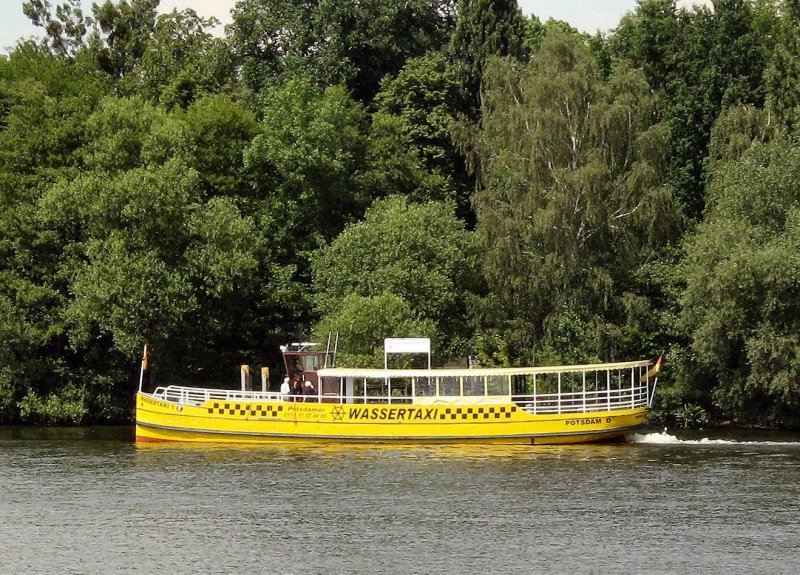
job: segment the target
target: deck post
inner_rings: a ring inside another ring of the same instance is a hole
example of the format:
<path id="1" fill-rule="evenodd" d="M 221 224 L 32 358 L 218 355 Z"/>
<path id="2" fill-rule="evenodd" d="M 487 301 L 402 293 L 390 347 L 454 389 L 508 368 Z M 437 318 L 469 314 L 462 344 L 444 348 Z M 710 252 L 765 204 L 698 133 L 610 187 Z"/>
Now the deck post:
<path id="1" fill-rule="evenodd" d="M 585 414 L 586 410 L 586 372 L 582 370 L 582 403 L 583 411 Z"/>
<path id="2" fill-rule="evenodd" d="M 561 415 L 562 408 L 562 404 L 561 406 L 562 401 L 561 384 L 561 373 L 559 370 L 558 374 L 557 405 L 557 413 Z"/>
<path id="3" fill-rule="evenodd" d="M 249 365 L 241 365 L 241 389 L 244 393 L 249 388 L 250 384 L 250 372 Z"/>
<path id="4" fill-rule="evenodd" d="M 536 375 L 534 372 L 533 377 L 533 407 L 534 407 L 533 411 L 534 415 L 536 414 L 537 410 L 537 392 Z"/>
<path id="5" fill-rule="evenodd" d="M 631 409 L 635 408 L 634 383 L 635 379 L 634 372 L 634 368 L 631 368 Z"/>
<path id="6" fill-rule="evenodd" d="M 611 389 L 610 385 L 611 381 L 610 376 L 610 371 L 611 370 L 607 369 L 607 410 L 610 411 L 611 409 Z"/>

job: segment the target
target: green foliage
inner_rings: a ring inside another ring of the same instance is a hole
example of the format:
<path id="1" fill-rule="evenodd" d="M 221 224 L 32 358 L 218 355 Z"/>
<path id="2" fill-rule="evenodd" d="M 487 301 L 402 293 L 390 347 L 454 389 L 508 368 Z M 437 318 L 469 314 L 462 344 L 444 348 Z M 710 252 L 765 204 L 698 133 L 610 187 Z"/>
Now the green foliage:
<path id="1" fill-rule="evenodd" d="M 516 0 L 459 0 L 457 11 L 458 15 L 448 49 L 451 56 L 458 64 L 464 88 L 470 97 L 471 106 L 463 111 L 471 115 L 480 110 L 483 103 L 481 91 L 487 61 L 493 57 L 510 57 L 522 60 L 524 54 L 523 43 L 525 32 L 525 21 Z"/>
<path id="2" fill-rule="evenodd" d="M 88 399 L 85 390 L 69 386 L 43 397 L 33 391 L 28 393 L 19 403 L 20 416 L 27 421 L 35 423 L 56 424 L 68 424 L 79 425 L 86 422 L 89 411 L 87 404 Z"/>
<path id="3" fill-rule="evenodd" d="M 712 8 L 678 9 L 674 0 L 642 0 L 609 36 L 581 34 L 566 22 L 523 17 L 516 2 L 480 0 L 345 1 L 245 0 L 237 3 L 226 39 L 210 35 L 212 21 L 187 10 L 157 14 L 157 0 L 103 0 L 88 18 L 78 1 L 25 0 L 22 8 L 44 37 L 20 42 L 0 63 L 0 422 L 84 423 L 127 419 L 137 356 L 144 340 L 152 346 L 154 376 L 163 383 L 229 381 L 239 362 L 277 365 L 276 346 L 315 327 L 319 335 L 339 331 L 341 358 L 354 365 L 380 364 L 383 337 L 430 336 L 438 356 L 454 360 L 470 351 L 485 365 L 541 364 L 653 356 L 668 349 L 670 360 L 656 396 L 655 419 L 667 424 L 703 424 L 709 419 L 776 426 L 800 426 L 798 207 L 800 88 L 797 81 L 799 3 L 768 0 L 717 0 Z"/>
<path id="4" fill-rule="evenodd" d="M 474 349 L 478 364 L 485 367 L 513 367 L 512 356 L 508 344 L 504 341 L 499 333 L 483 331 L 475 336 L 474 341 Z"/>
<path id="5" fill-rule="evenodd" d="M 415 147 L 403 121 L 400 117 L 378 113 L 374 115 L 365 159 L 366 169 L 357 182 L 363 188 L 365 197 L 380 198 L 389 192 L 407 197 L 415 201 L 438 200 L 452 200 L 454 196 L 453 184 L 450 178 L 442 172 L 437 170 L 432 172 L 427 169 L 419 149 Z"/>
<path id="6" fill-rule="evenodd" d="M 476 282 L 471 234 L 463 230 L 463 224 L 453 214 L 454 206 L 450 203 L 429 202 L 424 204 L 413 204 L 401 196 L 378 201 L 367 211 L 364 221 L 350 226 L 329 245 L 320 249 L 312 258 L 316 306 L 323 317 L 336 315 L 342 300 L 351 294 L 367 297 L 376 297 L 391 293 L 406 302 L 418 317 L 436 326 L 440 349 L 448 357 L 454 354 L 469 336 L 466 318 L 466 299 Z"/>
<path id="7" fill-rule="evenodd" d="M 281 212 L 274 222 L 283 227 L 295 250 L 304 251 L 316 248 L 325 240 L 335 237 L 345 224 L 363 211 L 365 201 L 360 197 L 355 175 L 363 164 L 365 144 L 364 129 L 366 118 L 364 109 L 349 97 L 342 87 L 317 88 L 309 79 L 296 79 L 266 96 L 260 134 L 254 138 L 244 154 L 244 164 L 259 196 L 266 199 L 272 206 L 269 211 Z"/>
<path id="8" fill-rule="evenodd" d="M 782 10 L 779 18 L 775 24 L 775 35 L 778 40 L 768 66 L 765 80 L 767 92 L 767 98 L 770 109 L 777 116 L 777 120 L 795 129 L 798 124 L 798 116 L 800 109 L 800 86 L 797 81 L 800 76 L 800 61 L 798 57 L 800 53 L 800 5 L 793 1 L 786 1 L 782 3 Z"/>
<path id="9" fill-rule="evenodd" d="M 766 423 L 774 425 L 797 425 L 798 385 L 798 314 L 800 263 L 800 198 L 797 193 L 800 174 L 800 151 L 784 139 L 765 144 L 755 143 L 738 159 L 719 165 L 715 170 L 709 196 L 712 202 L 708 216 L 687 246 L 687 286 L 683 298 L 683 320 L 691 335 L 696 371 L 712 375 L 719 383 L 713 394 L 718 407 L 738 423 Z"/>
<path id="10" fill-rule="evenodd" d="M 735 161 L 748 151 L 753 142 L 765 142 L 769 141 L 778 135 L 778 126 L 772 119 L 769 112 L 750 106 L 735 106 L 724 111 L 715 122 L 709 146 L 708 167 L 717 168 L 720 163 Z"/>
<path id="11" fill-rule="evenodd" d="M 684 428 L 701 428 L 707 426 L 710 421 L 706 412 L 701 406 L 694 404 L 685 404 L 676 411 L 675 416 L 678 426 Z"/>
<path id="12" fill-rule="evenodd" d="M 197 172 L 201 180 L 200 185 L 206 195 L 250 196 L 250 186 L 244 164 L 245 151 L 260 130 L 254 115 L 240 103 L 225 95 L 216 94 L 200 98 L 191 104 L 181 118 L 185 124 L 185 130 L 176 131 L 186 139 L 182 142 L 176 142 L 176 147 L 185 144 L 189 151 L 187 158 L 189 165 Z"/>
<path id="13" fill-rule="evenodd" d="M 88 168 L 112 172 L 128 170 L 143 166 L 151 159 L 163 159 L 163 150 L 168 149 L 170 156 L 177 153 L 180 148 L 182 139 L 178 129 L 158 130 L 158 126 L 166 124 L 169 120 L 165 112 L 149 104 L 139 97 L 125 98 L 107 97 L 99 103 L 97 108 L 87 121 L 86 129 L 88 141 L 84 149 L 84 162 Z"/>
<path id="14" fill-rule="evenodd" d="M 194 10 L 187 9 L 159 15 L 155 23 L 152 38 L 148 41 L 134 72 L 133 82 L 136 92 L 154 102 L 160 102 L 168 108 L 178 107 L 185 108 L 200 96 L 217 92 L 233 80 L 233 68 L 225 65 L 225 45 L 223 41 L 212 36 L 208 29 L 219 24 L 217 20 L 201 18 Z"/>
<path id="15" fill-rule="evenodd" d="M 486 103 L 478 146 L 482 187 L 474 196 L 484 260 L 483 269 L 491 291 L 484 303 L 483 326 L 499 328 L 516 356 L 530 356 L 531 350 L 549 348 L 553 356 L 588 359 L 619 351 L 620 330 L 633 343 L 635 326 L 626 326 L 626 318 L 647 304 L 625 295 L 629 274 L 675 236 L 676 213 L 669 188 L 665 186 L 664 127 L 653 123 L 653 101 L 642 75 L 622 65 L 605 81 L 577 35 L 547 35 L 538 53 L 523 67 L 496 59 L 487 72 Z"/>
<path id="16" fill-rule="evenodd" d="M 385 78 L 375 100 L 379 110 L 373 114 L 368 153 L 369 169 L 364 178 L 365 187 L 371 197 L 381 197 L 389 191 L 406 195 L 418 201 L 452 199 L 454 193 L 460 216 L 466 219 L 471 215 L 470 196 L 475 181 L 467 174 L 464 158 L 454 145 L 452 138 L 453 127 L 466 100 L 456 69 L 448 64 L 443 54 L 434 51 L 423 57 L 409 60 L 396 78 Z"/>
<path id="17" fill-rule="evenodd" d="M 430 50 L 437 50 L 446 43 L 452 24 L 451 0 L 413 0 L 400 3 L 390 0 L 324 0 L 320 2 L 289 0 L 242 0 L 234 6 L 231 41 L 240 61 L 245 82 L 255 92 L 281 85 L 298 76 L 312 77 L 321 86 L 344 84 L 357 100 L 365 104 L 372 100 L 384 76 L 397 74 L 408 58 L 421 56 Z"/>
<path id="18" fill-rule="evenodd" d="M 64 313 L 70 327 L 70 341 L 78 348 L 86 347 L 98 334 L 107 334 L 113 339 L 114 347 L 130 358 L 136 357 L 144 340 L 161 347 L 190 325 L 209 342 L 228 326 L 225 301 L 243 296 L 234 292 L 234 288 L 249 285 L 251 274 L 257 269 L 260 244 L 252 220 L 243 217 L 229 198 L 216 198 L 204 203 L 198 191 L 198 175 L 178 161 L 170 161 L 161 167 L 133 169 L 111 179 L 82 178 L 68 185 L 55 187 L 42 199 L 43 214 L 58 214 L 65 219 L 50 220 L 55 227 L 79 225 L 81 236 L 72 248 L 84 256 L 67 270 L 71 300 Z M 184 350 L 189 352 L 202 354 L 201 350 Z M 71 214 L 65 206 L 73 206 Z"/>
<path id="19" fill-rule="evenodd" d="M 106 0 L 101 4 L 93 4 L 92 11 L 97 27 L 89 41 L 89 48 L 101 70 L 116 79 L 124 79 L 140 63 L 149 43 L 156 25 L 157 9 L 160 0 L 118 0 L 117 4 L 110 0 Z"/>
<path id="20" fill-rule="evenodd" d="M 615 56 L 642 68 L 650 85 L 662 92 L 666 100 L 661 113 L 670 127 L 670 179 L 685 215 L 694 220 L 700 220 L 705 204 L 703 184 L 705 180 L 704 159 L 707 155 L 712 124 L 723 109 L 733 105 L 762 105 L 765 95 L 762 82 L 767 65 L 767 56 L 773 31 L 770 27 L 774 21 L 768 17 L 770 7 L 762 4 L 757 11 L 748 0 L 722 0 L 714 3 L 713 11 L 703 6 L 696 6 L 691 10 L 677 10 L 675 0 L 646 0 L 639 3 L 635 11 L 623 19 L 610 42 Z"/>
<path id="21" fill-rule="evenodd" d="M 542 39 L 545 33 L 545 28 L 540 19 L 534 15 L 530 15 L 524 22 L 524 28 L 522 40 L 523 49 L 526 55 L 529 56 L 534 53 L 540 48 Z"/>
<path id="22" fill-rule="evenodd" d="M 46 34 L 42 44 L 51 53 L 60 57 L 70 57 L 83 45 L 83 38 L 90 22 L 88 18 L 84 18 L 80 0 L 67 0 L 56 6 L 55 14 L 51 13 L 51 8 L 48 0 L 30 0 L 22 3 L 23 12 L 35 26 L 43 28 Z"/>
<path id="23" fill-rule="evenodd" d="M 17 422 L 20 416 L 19 403 L 31 390 L 46 393 L 58 380 L 56 373 L 64 363 L 66 342 L 63 309 L 64 302 L 62 264 L 69 256 L 59 237 L 41 226 L 36 205 L 42 191 L 58 178 L 74 178 L 81 163 L 80 147 L 84 139 L 85 125 L 106 84 L 90 74 L 82 61 L 56 57 L 32 43 L 23 43 L 6 59 L 0 61 L 0 172 L 0 317 L 0 333 L 4 334 L 0 358 L 0 422 Z"/>
<path id="24" fill-rule="evenodd" d="M 387 337 L 433 337 L 440 332 L 432 321 L 419 317 L 411 305 L 399 296 L 388 292 L 372 296 L 363 296 L 351 292 L 342 299 L 336 309 L 324 317 L 314 328 L 315 337 L 322 341 L 327 339 L 328 334 L 338 334 L 338 346 L 342 351 L 336 355 L 337 365 L 343 367 L 383 367 L 383 340 Z M 398 367 L 396 357 L 391 366 Z"/>

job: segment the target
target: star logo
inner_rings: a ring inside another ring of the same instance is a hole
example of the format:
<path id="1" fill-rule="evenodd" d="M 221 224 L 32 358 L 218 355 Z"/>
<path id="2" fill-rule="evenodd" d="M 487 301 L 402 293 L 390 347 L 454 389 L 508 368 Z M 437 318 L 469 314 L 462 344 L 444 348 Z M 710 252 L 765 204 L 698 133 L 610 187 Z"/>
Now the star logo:
<path id="1" fill-rule="evenodd" d="M 338 421 L 342 421 L 344 414 L 344 410 L 342 406 L 337 406 L 333 408 L 332 413 L 333 420 L 334 422 Z"/>

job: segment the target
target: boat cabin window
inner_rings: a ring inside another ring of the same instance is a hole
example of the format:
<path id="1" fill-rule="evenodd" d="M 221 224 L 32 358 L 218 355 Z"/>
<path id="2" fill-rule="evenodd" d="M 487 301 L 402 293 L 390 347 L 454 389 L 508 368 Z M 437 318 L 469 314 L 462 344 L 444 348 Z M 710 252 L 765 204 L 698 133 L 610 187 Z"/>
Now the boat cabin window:
<path id="1" fill-rule="evenodd" d="M 436 388 L 435 379 L 430 377 L 422 377 L 420 378 L 414 378 L 414 387 L 416 396 L 420 397 L 429 396 L 436 396 Z"/>
<path id="2" fill-rule="evenodd" d="M 509 381 L 507 376 L 495 375 L 486 377 L 487 383 L 487 395 L 503 395 L 509 393 Z"/>
<path id="3" fill-rule="evenodd" d="M 324 366 L 325 353 L 296 353 L 286 352 L 284 355 L 288 373 L 307 372 L 316 372 Z"/>
<path id="4" fill-rule="evenodd" d="M 459 377 L 444 376 L 439 379 L 439 396 L 461 396 L 461 383 Z"/>
<path id="5" fill-rule="evenodd" d="M 485 395 L 484 378 L 483 376 L 463 376 L 463 395 L 468 396 L 481 396 Z"/>

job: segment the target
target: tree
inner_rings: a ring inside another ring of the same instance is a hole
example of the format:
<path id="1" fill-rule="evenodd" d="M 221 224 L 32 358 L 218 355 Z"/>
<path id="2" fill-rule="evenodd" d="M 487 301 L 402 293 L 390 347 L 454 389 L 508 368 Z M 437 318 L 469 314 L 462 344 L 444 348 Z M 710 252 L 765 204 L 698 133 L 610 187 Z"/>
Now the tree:
<path id="1" fill-rule="evenodd" d="M 686 279 L 687 285 L 682 301 L 682 320 L 691 337 L 691 356 L 686 375 L 706 389 L 713 385 L 713 400 L 722 417 L 741 423 L 754 423 L 775 426 L 797 426 L 800 403 L 800 340 L 797 319 L 800 315 L 798 286 L 800 233 L 800 150 L 785 139 L 779 138 L 765 144 L 756 142 L 734 161 L 718 163 L 712 174 L 707 216 L 687 245 Z"/>
<path id="2" fill-rule="evenodd" d="M 523 40 L 525 33 L 525 22 L 516 0 L 459 0 L 455 29 L 451 38 L 449 48 L 450 55 L 459 65 L 464 87 L 470 96 L 471 107 L 466 111 L 469 116 L 474 118 L 476 113 L 480 111 L 483 101 L 481 90 L 486 62 L 492 56 L 507 56 L 519 59 L 523 58 Z"/>
<path id="3" fill-rule="evenodd" d="M 540 48 L 542 40 L 545 34 L 545 26 L 537 16 L 532 14 L 524 20 L 524 30 L 522 40 L 523 49 L 526 55 L 526 60 Z"/>
<path id="4" fill-rule="evenodd" d="M 87 119 L 85 128 L 88 142 L 81 150 L 84 163 L 88 168 L 109 173 L 114 173 L 141 167 L 153 160 L 163 160 L 178 155 L 186 155 L 187 151 L 185 141 L 182 135 L 183 127 L 174 123 L 167 112 L 148 103 L 139 97 L 125 98 L 108 97 L 101 100 L 93 114 Z M 165 131 L 160 127 L 169 127 Z"/>
<path id="5" fill-rule="evenodd" d="M 139 64 L 151 39 L 156 26 L 157 8 L 160 0 L 120 0 L 116 5 L 111 0 L 107 0 L 102 4 L 93 4 L 92 11 L 97 28 L 89 39 L 89 45 L 101 70 L 116 79 L 124 78 Z"/>
<path id="6" fill-rule="evenodd" d="M 653 103 L 648 85 L 640 73 L 621 66 L 605 82 L 579 36 L 548 34 L 528 65 L 514 65 L 508 60 L 494 60 L 486 71 L 486 103 L 477 148 L 480 161 L 480 188 L 474 196 L 485 276 L 490 287 L 481 322 L 487 331 L 497 330 L 517 358 L 529 359 L 534 350 L 549 350 L 554 360 L 575 361 L 633 353 L 638 342 L 625 331 L 641 329 L 632 318 L 644 315 L 637 311 L 648 304 L 633 290 L 628 276 L 674 238 L 676 217 L 670 190 L 665 184 L 664 143 L 668 134 L 661 125 L 654 124 Z M 570 332 L 575 335 L 569 342 L 559 338 Z"/>
<path id="7" fill-rule="evenodd" d="M 56 6 L 55 14 L 53 15 L 49 0 L 29 0 L 22 3 L 23 12 L 35 26 L 43 28 L 46 34 L 43 44 L 50 53 L 62 58 L 69 58 L 75 55 L 76 51 L 84 46 L 84 37 L 91 20 L 84 17 L 80 0 L 67 0 L 63 3 Z"/>
<path id="8" fill-rule="evenodd" d="M 453 144 L 452 137 L 453 126 L 465 97 L 454 68 L 448 65 L 445 56 L 439 52 L 433 52 L 421 58 L 410 59 L 396 78 L 386 77 L 375 100 L 378 110 L 373 114 L 368 153 L 369 168 L 363 180 L 371 198 L 401 193 L 419 201 L 457 198 L 460 216 L 468 217 L 470 212 L 469 197 L 474 183 L 467 174 L 465 160 Z"/>
<path id="9" fill-rule="evenodd" d="M 692 221 L 701 219 L 704 206 L 704 161 L 707 156 L 712 124 L 724 108 L 733 105 L 763 105 L 764 93 L 762 82 L 766 67 L 767 47 L 773 34 L 765 7 L 753 8 L 751 2 L 744 0 L 720 0 L 715 2 L 713 11 L 698 5 L 691 10 L 677 10 L 675 0 L 643 0 L 634 13 L 624 18 L 610 41 L 614 55 L 642 68 L 651 86 L 663 92 L 666 100 L 662 113 L 670 128 L 670 179 L 685 213 Z"/>
<path id="10" fill-rule="evenodd" d="M 279 244 L 297 253 L 312 250 L 339 233 L 345 224 L 360 215 L 366 202 L 360 196 L 355 176 L 363 164 L 366 116 L 363 107 L 349 97 L 344 89 L 338 86 L 320 89 L 309 79 L 298 78 L 287 83 L 285 87 L 271 91 L 265 100 L 270 103 L 264 111 L 260 134 L 256 136 L 244 154 L 245 165 L 254 187 L 254 194 L 263 201 L 268 212 L 275 215 L 274 225 L 280 226 L 284 237 Z"/>
<path id="11" fill-rule="evenodd" d="M 178 160 L 169 160 L 165 164 L 134 168 L 115 175 L 98 171 L 52 187 L 39 203 L 41 217 L 53 231 L 72 239 L 67 248 L 74 256 L 59 273 L 67 278 L 69 298 L 65 313 L 71 345 L 82 354 L 89 354 L 94 348 L 103 347 L 132 360 L 146 341 L 159 350 L 164 373 L 175 372 L 188 365 L 214 374 L 214 362 L 229 362 L 231 337 L 241 311 L 237 305 L 254 285 L 261 240 L 251 219 L 243 217 L 231 199 L 217 197 L 204 202 L 197 173 Z M 214 342 L 219 353 L 214 361 L 208 358 L 205 349 Z M 102 375 L 103 365 L 88 365 Z"/>
<path id="12" fill-rule="evenodd" d="M 367 198 L 380 198 L 389 195 L 403 195 L 415 201 L 442 200 L 451 200 L 455 197 L 452 181 L 449 174 L 438 171 L 429 171 L 420 151 L 415 145 L 407 131 L 407 126 L 399 116 L 378 113 L 373 116 L 365 158 L 366 170 L 357 180 Z"/>
<path id="13" fill-rule="evenodd" d="M 313 274 L 314 300 L 324 326 L 345 325 L 354 319 L 340 309 L 350 295 L 365 298 L 399 297 L 410 310 L 400 315 L 430 322 L 439 338 L 438 345 L 439 354 L 449 358 L 463 352 L 470 335 L 466 311 L 468 295 L 477 289 L 478 283 L 471 234 L 454 215 L 454 204 L 442 202 L 412 203 L 401 196 L 376 201 L 366 214 L 364 221 L 351 225 L 330 244 L 317 251 L 313 258 Z M 376 344 L 382 340 L 371 340 Z"/>
<path id="14" fill-rule="evenodd" d="M 201 97 L 190 105 L 181 117 L 185 124 L 185 137 L 189 147 L 188 162 L 200 175 L 203 192 L 208 197 L 216 195 L 247 197 L 251 196 L 251 186 L 244 165 L 244 153 L 260 130 L 255 117 L 244 105 L 227 96 L 218 94 Z"/>
<path id="15" fill-rule="evenodd" d="M 800 76 L 800 66 L 798 58 L 800 54 L 800 2 L 793 0 L 782 1 L 783 12 L 776 26 L 777 43 L 768 67 L 765 82 L 768 94 L 767 98 L 770 109 L 776 114 L 779 121 L 793 128 L 798 124 L 798 116 L 800 109 L 800 86 L 797 81 Z"/>
<path id="16" fill-rule="evenodd" d="M 160 102 L 169 108 L 174 107 L 186 108 L 191 102 L 203 95 L 217 92 L 234 79 L 234 69 L 226 59 L 226 42 L 212 36 L 208 29 L 219 23 L 215 18 L 201 18 L 194 10 L 187 9 L 159 15 L 155 23 L 152 37 L 147 44 L 135 69 L 133 82 L 137 92 L 154 103 Z"/>
<path id="17" fill-rule="evenodd" d="M 0 422 L 19 422 L 21 400 L 32 391 L 45 393 L 58 388 L 64 374 L 72 373 L 63 313 L 65 299 L 63 261 L 68 258 L 69 251 L 55 234 L 41 225 L 36 206 L 42 192 L 57 180 L 75 178 L 81 165 L 80 145 L 83 140 L 86 122 L 107 86 L 84 68 L 84 63 L 56 56 L 40 45 L 27 42 L 18 45 L 8 58 L 0 60 L 0 205 L 4 206 L 0 213 L 0 332 L 3 336 L 0 346 Z M 73 402 L 73 408 L 60 411 L 62 420 L 83 420 L 84 407 Z"/>
<path id="18" fill-rule="evenodd" d="M 641 68 L 649 84 L 656 90 L 667 91 L 669 81 L 674 73 L 672 66 L 675 53 L 680 48 L 680 24 L 675 0 L 644 0 L 639 2 L 635 10 L 626 14 L 608 41 L 615 55 L 628 61 Z"/>
<path id="19" fill-rule="evenodd" d="M 387 75 L 394 76 L 402 69 L 408 59 L 422 56 L 427 52 L 440 50 L 450 37 L 453 25 L 453 0 L 410 0 L 403 2 L 387 0 L 332 0 L 320 2 L 319 21 L 323 23 L 321 30 L 322 37 L 327 39 L 320 60 L 322 70 L 339 62 L 346 62 L 352 70 L 343 77 L 331 77 L 327 83 L 344 82 L 357 101 L 368 104 L 379 90 L 381 80 Z"/>
<path id="20" fill-rule="evenodd" d="M 383 367 L 383 340 L 388 337 L 433 337 L 434 341 L 439 333 L 436 326 L 432 321 L 419 317 L 407 302 L 400 296 L 388 292 L 373 296 L 363 296 L 351 293 L 345 296 L 331 313 L 323 318 L 314 328 L 315 337 L 324 342 L 330 334 L 336 334 L 338 345 L 336 360 L 338 366 L 364 368 L 371 367 L 376 368 Z"/>
<path id="21" fill-rule="evenodd" d="M 412 139 L 414 147 L 418 149 L 429 170 L 450 173 L 454 171 L 461 158 L 454 148 L 451 139 L 451 128 L 465 95 L 461 90 L 456 72 L 447 62 L 442 52 L 432 52 L 422 57 L 408 60 L 402 71 L 395 77 L 386 77 L 375 100 L 378 109 L 377 113 L 400 117 L 405 130 Z"/>
<path id="22" fill-rule="evenodd" d="M 378 90 L 380 81 L 387 74 L 395 75 L 408 59 L 442 47 L 449 36 L 452 24 L 451 0 L 413 0 L 401 3 L 384 0 L 357 1 L 257 0 L 243 0 L 234 7 L 231 40 L 242 66 L 245 83 L 256 93 L 267 87 L 281 86 L 289 79 L 299 76 L 311 76 L 321 87 L 344 84 L 359 102 L 368 104 Z"/>

